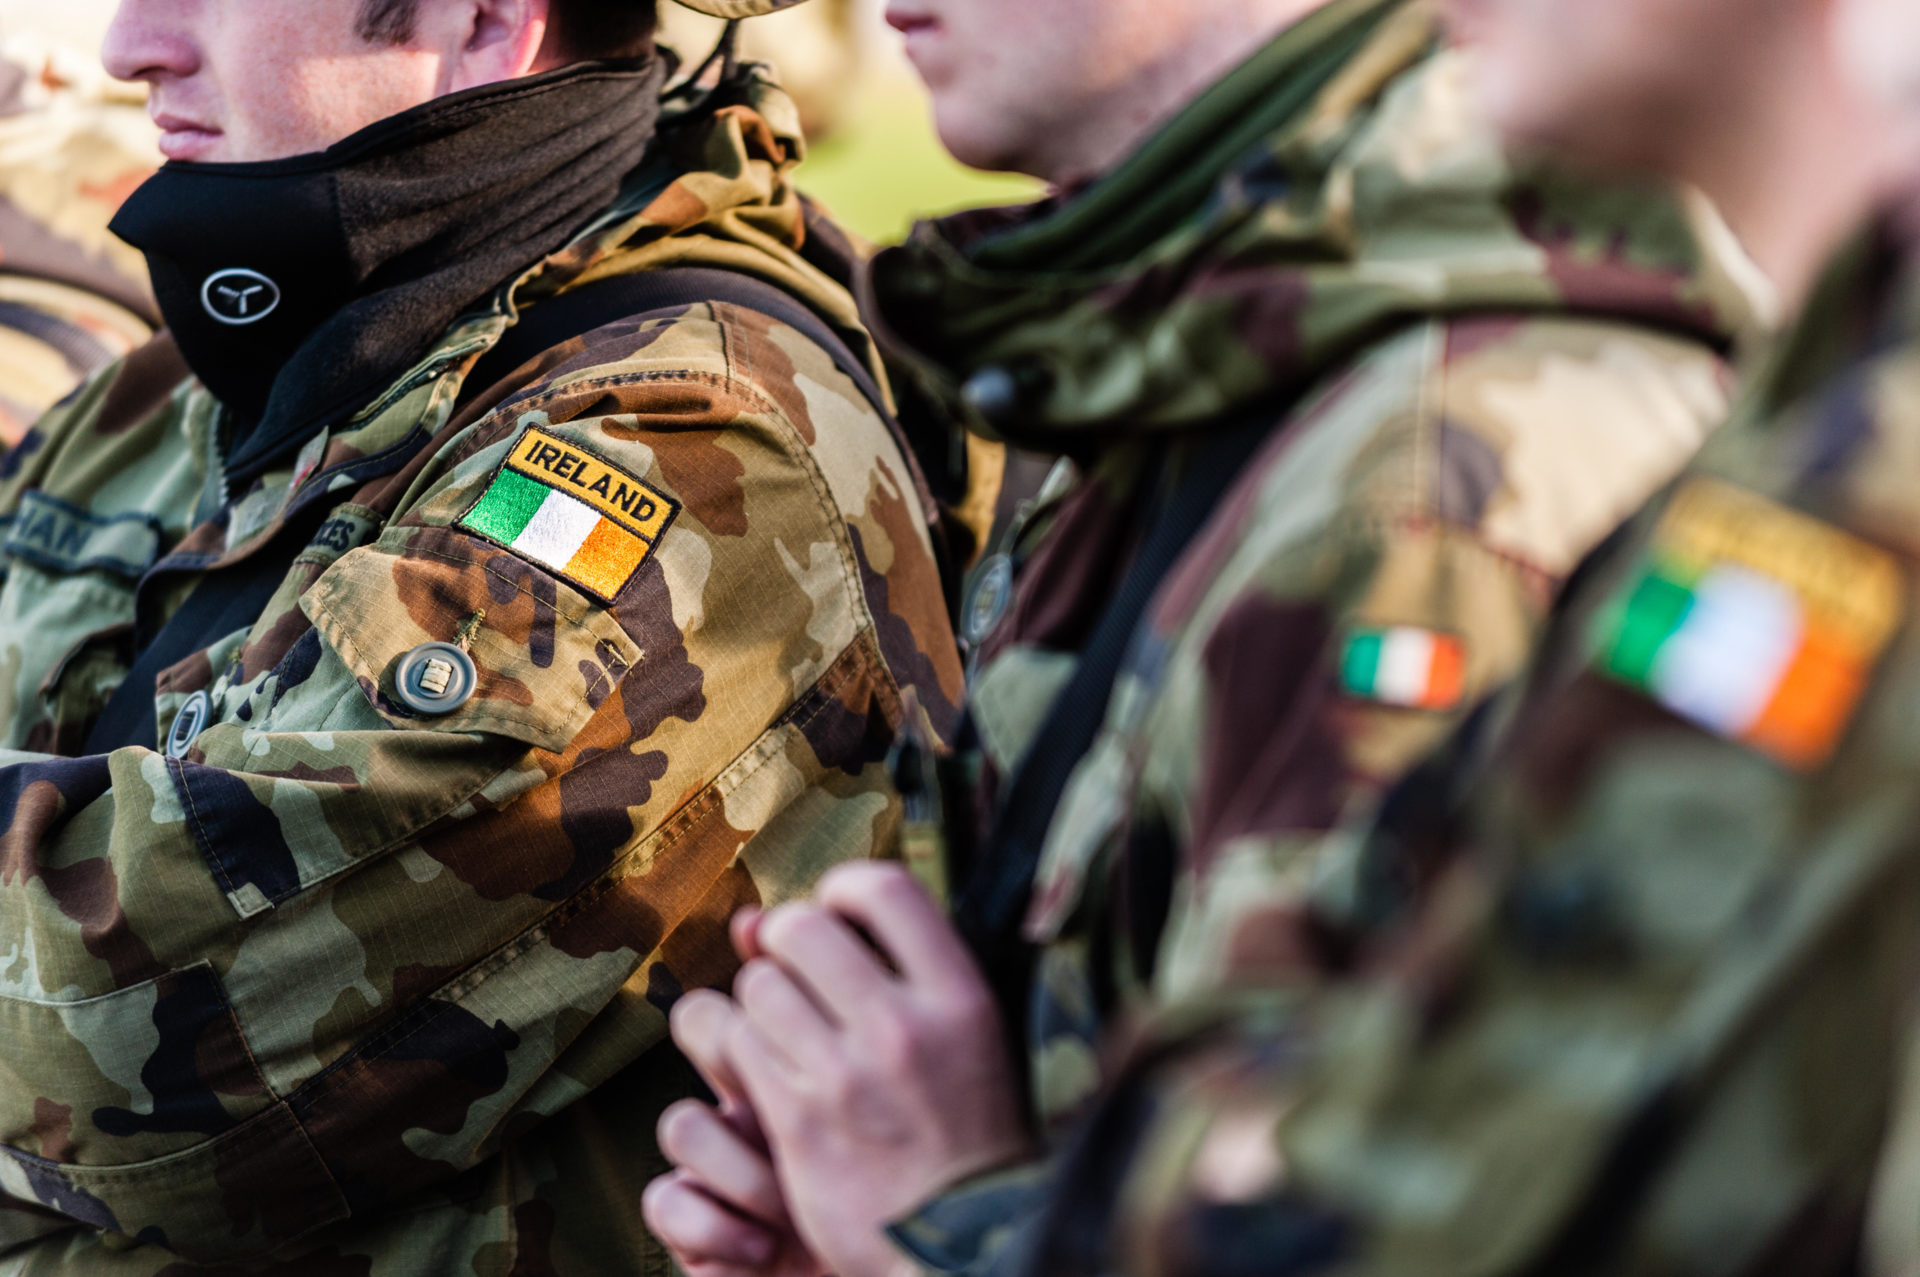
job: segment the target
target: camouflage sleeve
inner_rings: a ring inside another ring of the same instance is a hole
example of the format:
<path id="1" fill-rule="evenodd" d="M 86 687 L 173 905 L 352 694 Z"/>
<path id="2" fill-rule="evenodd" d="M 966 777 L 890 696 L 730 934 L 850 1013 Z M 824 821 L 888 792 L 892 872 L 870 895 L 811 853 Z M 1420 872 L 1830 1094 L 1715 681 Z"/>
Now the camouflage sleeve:
<path id="1" fill-rule="evenodd" d="M 1594 321 L 1474 319 L 1432 326 L 1378 350 L 1283 435 L 1158 601 L 1157 629 L 1170 637 L 1153 706 L 1138 729 L 1139 825 L 1163 824 L 1181 858 L 1175 909 L 1158 966 L 1156 994 L 1174 1003 L 1232 980 L 1258 983 L 1314 960 L 1302 931 L 1309 883 L 1328 874 L 1327 837 L 1374 802 L 1525 666 L 1558 588 L 1580 559 L 1684 464 L 1726 411 L 1727 372 L 1713 352 L 1692 343 Z"/>
<path id="2" fill-rule="evenodd" d="M 1920 966 L 1920 854 L 1914 719 L 1920 704 L 1920 631 L 1910 616 L 1917 565 L 1906 442 L 1859 429 L 1865 397 L 1853 386 L 1811 432 L 1688 478 L 1595 567 L 1556 624 L 1512 724 L 1471 798 L 1432 892 L 1375 940 L 1355 976 L 1262 1018 L 1223 1008 L 1226 1028 L 1175 1039 L 1101 1119 L 1129 1169 L 1113 1192 L 1081 1192 L 1060 1238 L 1101 1237 L 1094 1250 L 1034 1271 L 1202 1275 L 1244 1272 L 1336 1273 L 1342 1277 L 1583 1272 L 1761 1274 L 1854 1272 L 1877 1164 L 1880 1190 L 1870 1248 L 1887 1274 L 1911 1271 L 1915 1174 L 1911 1114 L 1895 1124 L 1915 1030 L 1912 972 Z M 1809 462 L 1808 438 L 1833 445 Z M 1804 489 L 1784 480 L 1817 466 Z"/>
<path id="3" fill-rule="evenodd" d="M 719 321 L 698 308 L 684 320 L 609 332 L 399 480 L 409 492 L 385 526 L 354 504 L 339 508 L 250 636 L 162 679 L 174 705 L 205 697 L 207 727 L 179 748 L 0 766 L 0 932 L 9 938 L 0 988 L 0 1183 L 11 1197 L 205 1261 L 264 1252 L 328 1222 L 374 1213 L 476 1164 L 508 1138 L 607 1081 L 665 1039 L 665 1011 L 683 989 L 731 977 L 726 921 L 739 906 L 792 896 L 835 861 L 888 851 L 899 816 L 883 767 L 903 682 L 927 705 L 950 709 L 959 679 L 930 550 L 887 430 L 825 354 L 791 331 L 740 313 Z"/>
<path id="4" fill-rule="evenodd" d="M 1110 947 L 1124 976 L 1153 969 L 1140 1000 L 1174 1007 L 1232 986 L 1293 978 L 1322 957 L 1303 952 L 1320 937 L 1304 915 L 1342 826 L 1440 744 L 1471 710 L 1525 666 L 1559 585 L 1583 555 L 1684 464 L 1726 409 L 1725 367 L 1713 353 L 1693 343 L 1592 321 L 1487 319 L 1425 325 L 1371 351 L 1283 426 L 1155 599 L 1149 631 L 1130 656 L 1102 737 L 1074 777 L 1048 839 L 1027 932 L 1041 947 L 1033 1002 L 1034 1090 L 1044 1121 L 1057 1128 L 1094 1094 L 1110 1044 L 1089 1029 L 1101 946 L 1085 938 L 1086 918 L 1104 905 L 1128 935 Z M 937 1235 L 950 1272 L 1013 1272 L 1018 1258 L 995 1253 L 1011 1231 L 991 1213 L 1005 1202 L 1000 1184 L 957 1187 L 901 1229 L 903 1243 Z M 1152 909 L 1122 898 L 1174 878 L 1174 904 L 1154 970 Z M 995 689 L 976 685 L 976 714 Z"/>

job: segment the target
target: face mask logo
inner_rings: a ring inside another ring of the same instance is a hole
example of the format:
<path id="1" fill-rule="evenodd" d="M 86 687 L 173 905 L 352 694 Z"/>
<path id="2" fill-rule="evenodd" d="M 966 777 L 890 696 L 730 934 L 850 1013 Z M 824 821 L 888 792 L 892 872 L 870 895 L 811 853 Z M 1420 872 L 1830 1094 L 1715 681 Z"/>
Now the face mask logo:
<path id="1" fill-rule="evenodd" d="M 202 288 L 201 300 L 207 313 L 218 322 L 232 326 L 247 326 L 263 320 L 278 308 L 282 295 L 279 286 L 266 276 L 253 270 L 235 268 L 221 271 L 209 277 Z"/>

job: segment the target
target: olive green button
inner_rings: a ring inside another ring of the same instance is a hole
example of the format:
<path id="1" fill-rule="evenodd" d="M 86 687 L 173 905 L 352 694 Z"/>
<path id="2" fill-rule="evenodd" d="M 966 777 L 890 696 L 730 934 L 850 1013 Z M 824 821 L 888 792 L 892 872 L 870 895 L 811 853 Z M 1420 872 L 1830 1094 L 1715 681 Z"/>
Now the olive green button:
<path id="1" fill-rule="evenodd" d="M 450 643 L 436 642 L 417 646 L 402 657 L 395 674 L 396 694 L 407 708 L 425 716 L 443 716 L 457 711 L 471 699 L 477 689 L 477 670 L 470 656 L 460 648 Z"/>

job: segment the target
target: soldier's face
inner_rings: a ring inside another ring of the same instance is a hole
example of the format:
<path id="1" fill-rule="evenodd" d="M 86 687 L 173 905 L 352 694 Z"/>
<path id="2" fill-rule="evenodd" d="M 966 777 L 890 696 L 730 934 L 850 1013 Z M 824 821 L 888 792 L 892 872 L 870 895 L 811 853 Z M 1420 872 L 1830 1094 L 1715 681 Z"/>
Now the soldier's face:
<path id="1" fill-rule="evenodd" d="M 122 0 L 102 48 L 107 71 L 121 79 L 146 81 L 151 87 L 150 112 L 163 131 L 162 150 L 171 160 L 215 163 L 271 160 L 322 150 L 359 129 L 452 91 L 516 74 L 510 55 L 540 46 L 547 0 L 422 0 L 412 37 L 403 44 L 368 39 L 361 30 L 362 0 Z M 478 19 L 503 13 L 534 19 L 534 30 L 479 29 Z"/>
<path id="2" fill-rule="evenodd" d="M 1078 134 L 1088 113 L 1129 110 L 1128 92 L 1137 88 L 1143 63 L 1166 44 L 1167 0 L 888 0 L 887 21 L 904 34 L 906 52 L 930 90 L 938 129 L 949 150 L 965 163 L 981 168 L 1020 171 L 1055 180 L 1074 166 L 1074 157 L 1058 154 Z"/>
<path id="3" fill-rule="evenodd" d="M 1447 0 L 1457 36 L 1480 51 L 1485 99 L 1497 123 L 1512 137 L 1556 146 L 1600 163 L 1657 169 L 1673 167 L 1673 154 L 1693 122 L 1709 117 L 1752 65 L 1747 56 L 1787 4 L 1752 0 Z"/>

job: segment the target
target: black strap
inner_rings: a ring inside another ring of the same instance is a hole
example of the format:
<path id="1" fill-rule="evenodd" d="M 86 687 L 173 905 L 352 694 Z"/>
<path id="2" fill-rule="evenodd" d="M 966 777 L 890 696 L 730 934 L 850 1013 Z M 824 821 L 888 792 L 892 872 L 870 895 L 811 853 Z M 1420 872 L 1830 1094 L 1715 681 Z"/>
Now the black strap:
<path id="1" fill-rule="evenodd" d="M 1268 405 L 1247 423 L 1225 429 L 1202 446 L 1152 519 L 1143 544 L 1083 649 L 1076 670 L 1002 793 L 998 816 L 980 859 L 957 889 L 953 917 L 988 977 L 1001 1006 L 1017 1053 L 1023 1054 L 1033 953 L 1021 932 L 1048 832 L 1070 777 L 1091 748 L 1105 718 L 1115 682 L 1155 593 L 1250 460 L 1285 416 Z"/>
<path id="2" fill-rule="evenodd" d="M 957 581 L 937 503 L 918 454 L 868 366 L 824 316 L 781 287 L 734 270 L 707 267 L 675 266 L 597 280 L 533 306 L 471 370 L 466 385 L 472 393 L 482 392 L 539 355 L 608 324 L 706 303 L 731 304 L 788 326 L 825 351 L 885 423 L 907 466 L 935 552 L 942 580 L 953 594 Z"/>
<path id="3" fill-rule="evenodd" d="M 670 267 L 597 280 L 531 307 L 469 374 L 467 386 L 475 392 L 485 390 L 522 365 L 557 346 L 612 323 L 705 303 L 732 304 L 787 325 L 824 350 L 898 436 L 899 431 L 886 397 L 868 368 L 839 333 L 816 311 L 780 287 L 734 270 L 700 267 Z M 918 465 L 910 452 L 908 463 Z"/>

